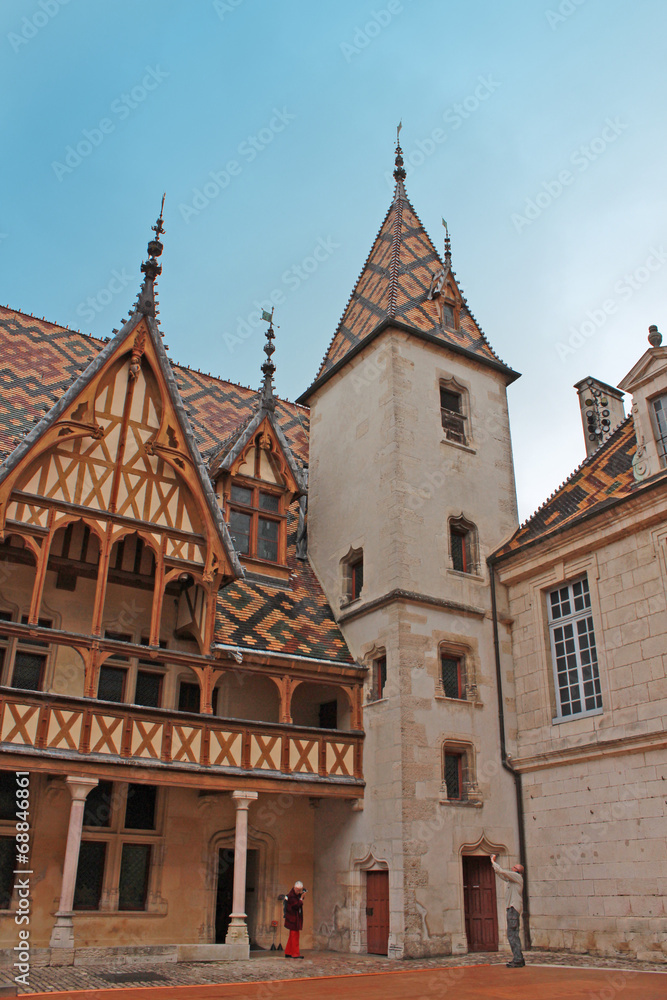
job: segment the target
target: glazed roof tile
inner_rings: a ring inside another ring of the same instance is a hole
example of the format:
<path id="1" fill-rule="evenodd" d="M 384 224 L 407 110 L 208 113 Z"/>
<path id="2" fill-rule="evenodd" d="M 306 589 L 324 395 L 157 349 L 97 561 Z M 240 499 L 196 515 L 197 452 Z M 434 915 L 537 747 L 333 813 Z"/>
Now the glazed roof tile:
<path id="1" fill-rule="evenodd" d="M 332 369 L 388 320 L 394 320 L 417 331 L 431 335 L 444 344 L 470 352 L 481 360 L 505 369 L 513 377 L 517 376 L 496 355 L 468 308 L 464 297 L 456 285 L 463 302 L 459 330 L 446 328 L 440 323 L 437 303 L 428 297 L 434 275 L 443 270 L 444 265 L 405 192 L 403 184 L 398 183 L 393 200 L 378 233 L 311 389 L 327 378 Z"/>
<path id="2" fill-rule="evenodd" d="M 0 339 L 2 343 L 0 358 L 0 459 L 12 451 L 17 437 L 31 429 L 36 417 L 42 418 L 46 407 L 51 407 L 103 347 L 106 342 L 0 305 Z M 200 451 L 205 456 L 219 450 L 221 442 L 237 432 L 240 424 L 255 413 L 258 397 L 258 391 L 170 362 Z M 276 415 L 295 456 L 303 463 L 308 462 L 308 409 L 290 402 L 277 400 Z"/>
<path id="3" fill-rule="evenodd" d="M 289 587 L 247 580 L 236 580 L 220 591 L 218 601 L 215 638 L 217 643 L 333 661 L 350 665 L 354 662 L 319 583 L 308 562 L 296 559 L 296 540 L 299 506 L 297 501 L 290 509 L 287 561 L 291 573 Z"/>
<path id="4" fill-rule="evenodd" d="M 216 637 L 217 642 L 349 664 L 354 663 L 321 587 L 308 562 L 296 559 L 295 551 L 299 504 L 295 502 L 290 510 L 290 531 L 288 543 L 289 586 L 238 580 L 219 592 Z M 103 341 L 4 307 L 0 309 L 0 459 L 13 451 L 18 441 L 65 393 L 105 345 Z M 238 437 L 239 429 L 251 421 L 257 410 L 258 392 L 170 362 L 201 454 L 216 454 L 224 440 Z M 308 462 L 308 409 L 277 398 L 275 416 L 295 456 L 302 464 Z"/>
<path id="5" fill-rule="evenodd" d="M 645 484 L 635 481 L 632 464 L 636 449 L 636 437 L 632 418 L 630 415 L 618 426 L 601 446 L 578 467 L 561 487 L 526 521 L 520 526 L 510 540 L 494 552 L 494 560 L 505 558 L 530 545 L 543 540 L 595 513 L 601 512 L 612 503 L 637 494 Z"/>

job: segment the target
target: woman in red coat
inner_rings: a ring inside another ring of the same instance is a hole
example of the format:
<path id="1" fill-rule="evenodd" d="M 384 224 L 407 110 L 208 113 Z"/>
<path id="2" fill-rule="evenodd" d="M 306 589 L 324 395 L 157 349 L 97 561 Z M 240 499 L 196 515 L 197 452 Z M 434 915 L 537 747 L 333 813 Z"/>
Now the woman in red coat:
<path id="1" fill-rule="evenodd" d="M 302 959 L 299 950 L 299 933 L 303 926 L 303 898 L 306 892 L 301 881 L 297 881 L 287 895 L 284 925 L 290 932 L 284 954 L 286 958 Z"/>

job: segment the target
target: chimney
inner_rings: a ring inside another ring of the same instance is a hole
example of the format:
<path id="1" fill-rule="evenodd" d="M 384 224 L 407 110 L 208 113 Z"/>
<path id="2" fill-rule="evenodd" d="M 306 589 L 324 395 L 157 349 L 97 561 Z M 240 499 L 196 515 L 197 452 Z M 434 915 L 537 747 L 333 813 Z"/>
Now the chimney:
<path id="1" fill-rule="evenodd" d="M 578 394 L 586 447 L 586 457 L 590 456 L 602 444 L 625 417 L 623 401 L 624 393 L 615 388 L 590 376 L 575 384 Z"/>

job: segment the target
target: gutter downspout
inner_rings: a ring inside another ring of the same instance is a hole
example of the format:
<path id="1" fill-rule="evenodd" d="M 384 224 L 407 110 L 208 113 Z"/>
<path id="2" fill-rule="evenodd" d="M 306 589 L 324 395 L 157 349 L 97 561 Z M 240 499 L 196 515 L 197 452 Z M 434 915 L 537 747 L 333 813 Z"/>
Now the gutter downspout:
<path id="1" fill-rule="evenodd" d="M 515 783 L 518 823 L 519 849 L 521 862 L 524 866 L 524 881 L 523 894 L 524 900 L 523 923 L 525 946 L 527 950 L 531 950 L 529 895 L 528 891 L 529 877 L 526 862 L 526 845 L 522 787 L 522 775 L 514 769 L 509 762 L 506 749 L 502 677 L 499 642 L 495 579 L 495 560 L 490 556 L 487 560 L 490 575 L 494 648 L 498 696 L 498 706 L 501 758 L 502 767 L 513 776 Z"/>

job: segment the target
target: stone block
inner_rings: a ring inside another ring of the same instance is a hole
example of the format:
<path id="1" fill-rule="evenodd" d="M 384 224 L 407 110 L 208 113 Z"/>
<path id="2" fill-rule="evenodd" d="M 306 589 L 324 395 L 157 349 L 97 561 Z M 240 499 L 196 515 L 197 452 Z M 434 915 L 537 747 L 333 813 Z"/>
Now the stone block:
<path id="1" fill-rule="evenodd" d="M 236 943 L 234 944 L 193 944 L 176 946 L 177 962 L 202 962 L 247 960 L 249 956 L 249 944 Z"/>

